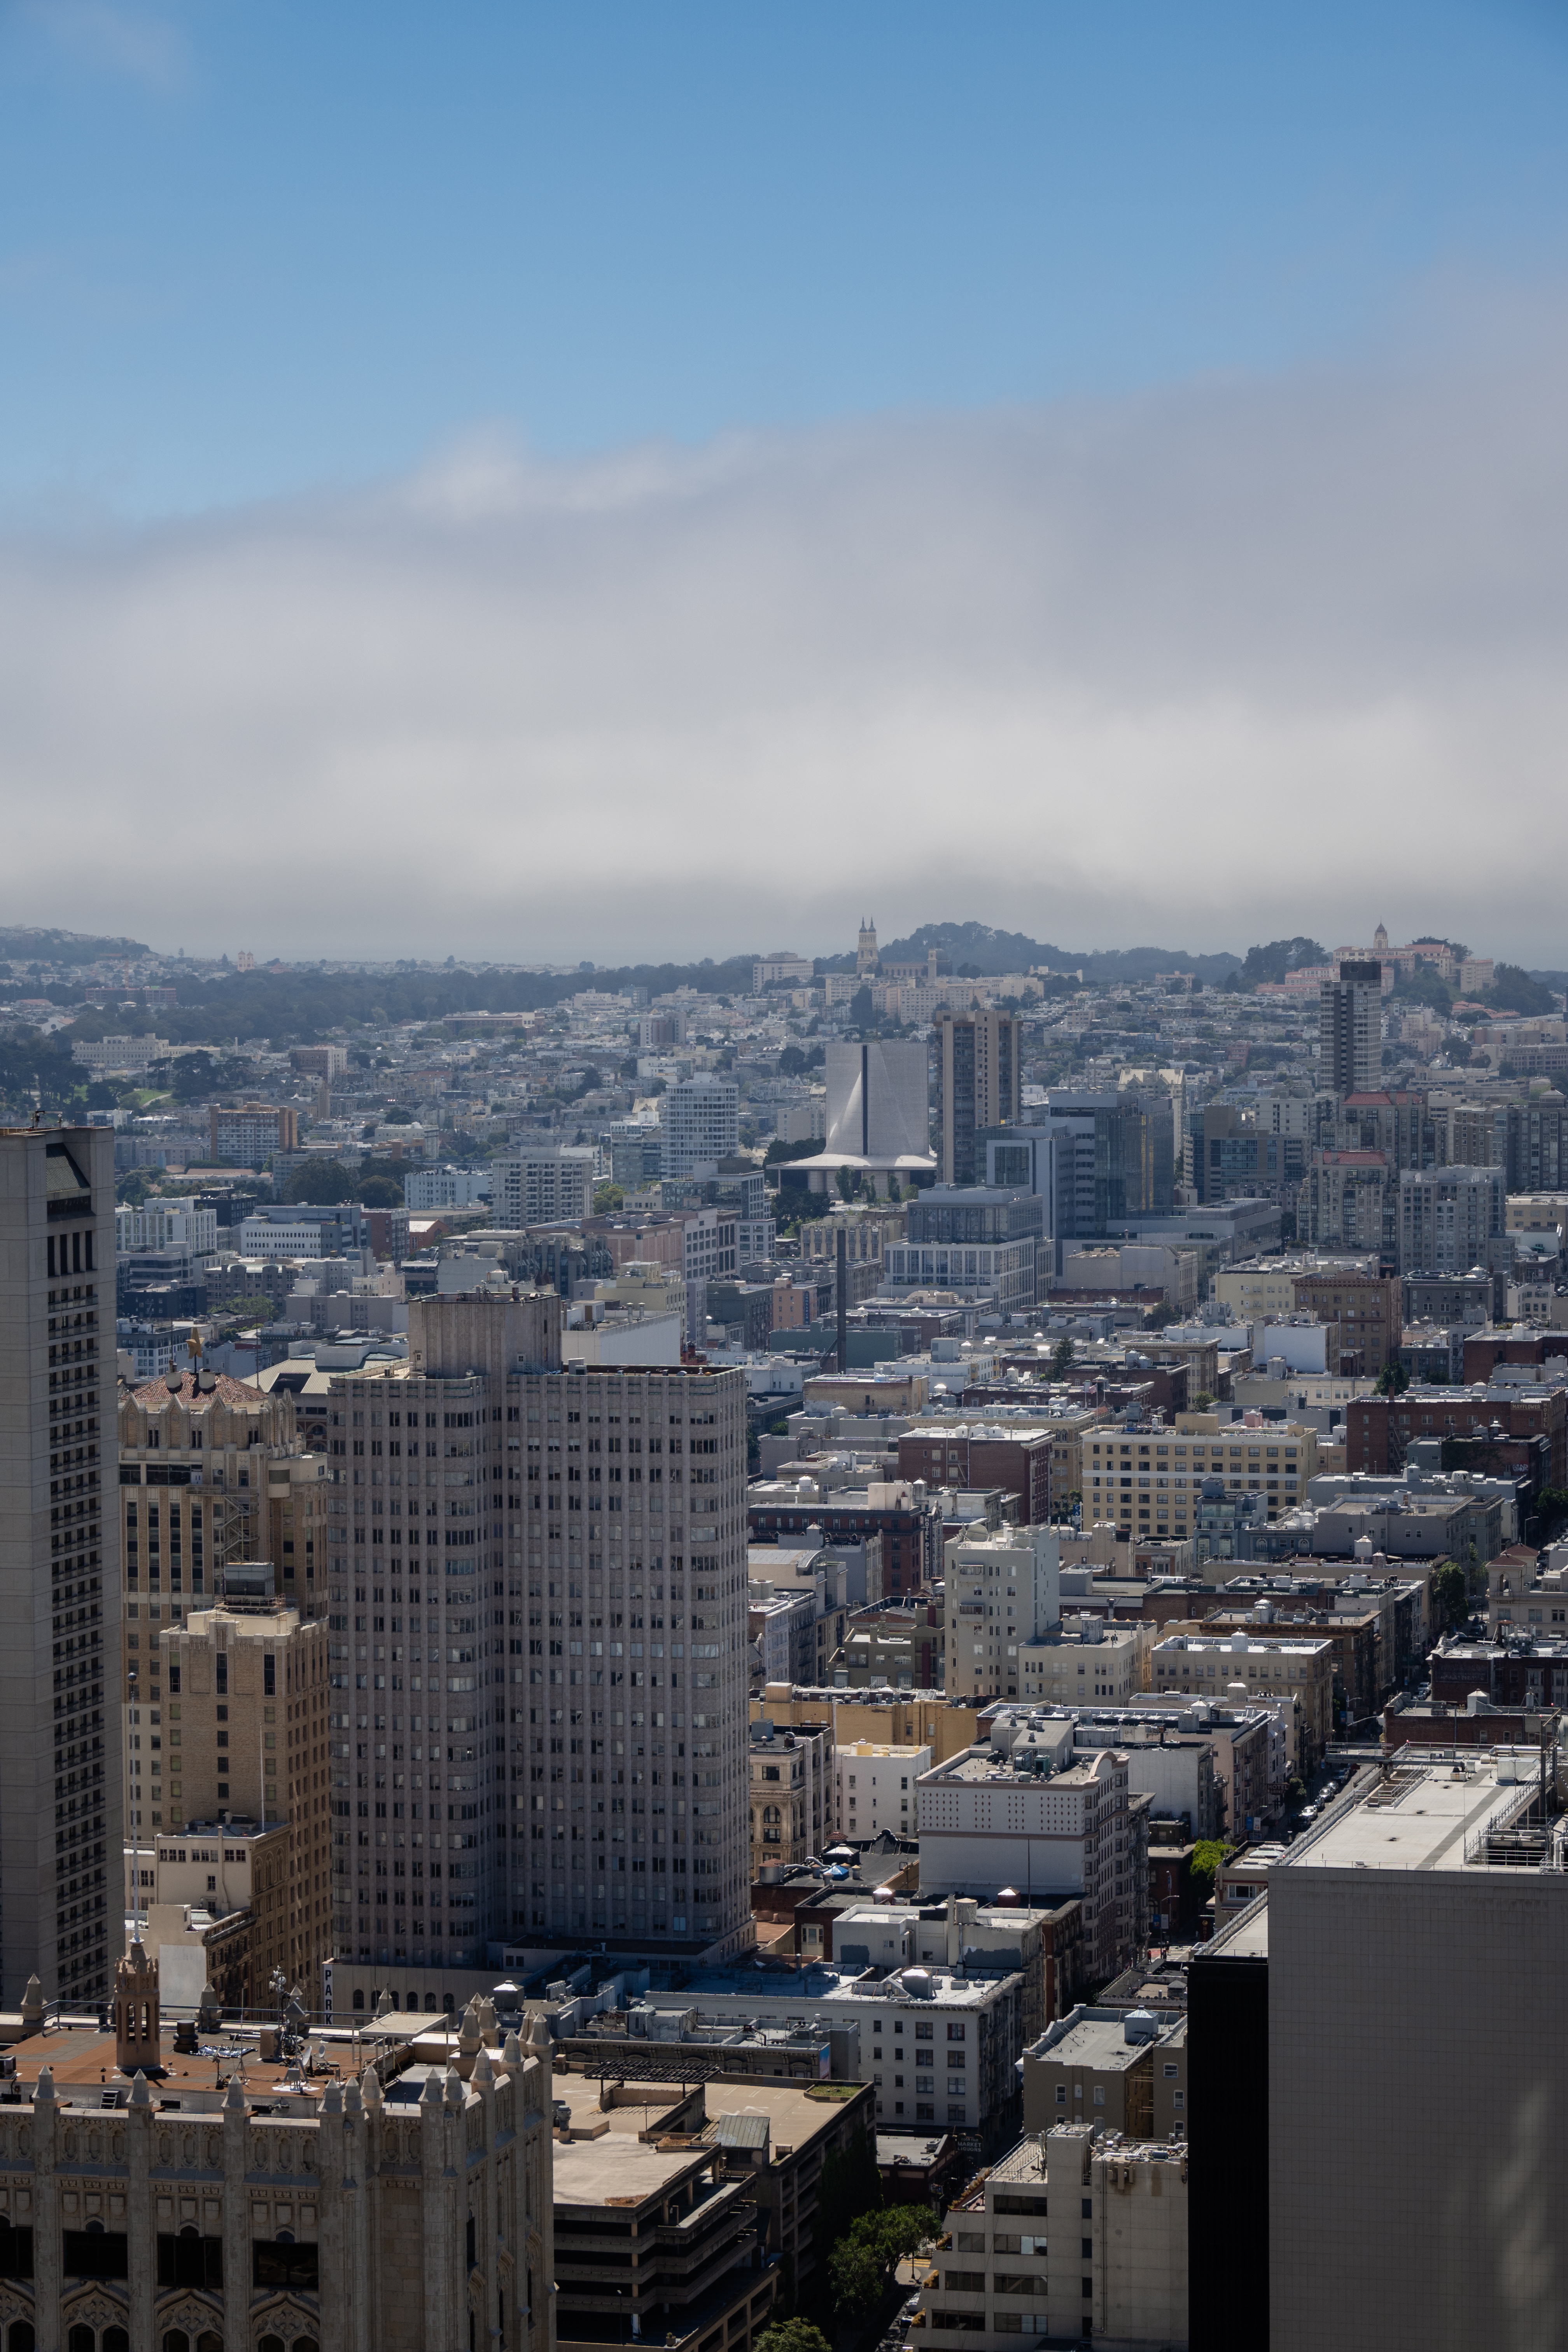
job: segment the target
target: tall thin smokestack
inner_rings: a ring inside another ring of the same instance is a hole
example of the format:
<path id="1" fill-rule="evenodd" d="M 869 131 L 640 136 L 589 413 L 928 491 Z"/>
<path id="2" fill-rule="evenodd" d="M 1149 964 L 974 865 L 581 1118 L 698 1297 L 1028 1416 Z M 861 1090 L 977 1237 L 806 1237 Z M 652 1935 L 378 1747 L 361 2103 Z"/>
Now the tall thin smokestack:
<path id="1" fill-rule="evenodd" d="M 847 1371 L 847 1232 L 845 1223 L 840 1218 L 837 1234 L 837 1368 L 840 1375 Z"/>

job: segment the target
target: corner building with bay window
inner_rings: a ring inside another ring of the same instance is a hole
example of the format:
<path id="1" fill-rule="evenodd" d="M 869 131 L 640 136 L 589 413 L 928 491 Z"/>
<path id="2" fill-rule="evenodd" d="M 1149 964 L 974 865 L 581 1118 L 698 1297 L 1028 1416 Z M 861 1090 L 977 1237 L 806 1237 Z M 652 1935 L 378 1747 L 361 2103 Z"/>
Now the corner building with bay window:
<path id="1" fill-rule="evenodd" d="M 746 1624 L 745 1393 L 742 1373 L 672 1367 L 562 1369 L 560 1298 L 517 1293 L 412 1301 L 408 1363 L 334 1381 L 330 1413 L 329 1577 L 335 1940 L 342 1958 L 410 1969 L 501 1965 L 507 1947 L 569 1941 L 721 1954 L 738 1946 L 749 1921 Z"/>

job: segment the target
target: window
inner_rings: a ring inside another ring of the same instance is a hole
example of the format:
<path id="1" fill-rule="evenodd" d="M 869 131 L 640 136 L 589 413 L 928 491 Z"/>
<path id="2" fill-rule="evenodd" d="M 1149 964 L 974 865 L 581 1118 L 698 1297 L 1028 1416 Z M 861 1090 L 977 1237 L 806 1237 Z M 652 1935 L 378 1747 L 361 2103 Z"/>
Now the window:
<path id="1" fill-rule="evenodd" d="M 106 2280 L 122 2280 L 128 2278 L 128 2241 L 125 2232 L 109 2232 L 90 2226 L 85 2231 L 66 2230 L 62 2234 L 62 2268 L 68 2275 Z"/>
<path id="2" fill-rule="evenodd" d="M 188 2286 L 221 2290 L 223 2284 L 222 2237 L 203 2237 L 193 2228 L 186 2228 L 177 2235 L 160 2233 L 157 2239 L 157 2274 L 160 2288 Z"/>
<path id="3" fill-rule="evenodd" d="M 311 2294 L 319 2293 L 319 2249 L 316 2242 L 299 2244 L 284 2234 L 272 2242 L 258 2242 L 253 2244 L 253 2285 L 257 2287 L 279 2288 Z"/>
<path id="4" fill-rule="evenodd" d="M 29 2228 L 14 2228 L 6 2218 L 0 2216 L 0 2277 L 19 2280 L 31 2279 L 34 2274 L 33 2248 L 33 2231 Z"/>

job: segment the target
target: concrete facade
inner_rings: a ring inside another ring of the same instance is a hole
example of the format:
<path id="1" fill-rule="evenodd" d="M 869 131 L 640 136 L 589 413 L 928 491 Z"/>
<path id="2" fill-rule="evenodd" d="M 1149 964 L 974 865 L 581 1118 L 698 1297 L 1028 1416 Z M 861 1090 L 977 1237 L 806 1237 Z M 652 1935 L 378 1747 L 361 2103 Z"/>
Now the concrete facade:
<path id="1" fill-rule="evenodd" d="M 1509 1751 L 1421 1766 L 1394 1759 L 1269 1871 L 1267 1895 L 1269 2302 L 1271 2352 L 1305 2352 L 1329 2342 L 1405 2352 L 1483 2342 L 1499 2352 L 1557 2352 L 1568 2323 L 1568 2242 L 1559 2223 L 1568 2189 L 1568 2158 L 1554 2112 L 1562 1950 L 1568 1917 L 1568 1875 L 1527 1825 L 1533 1784 Z"/>
<path id="2" fill-rule="evenodd" d="M 337 1930 L 341 1955 L 406 1970 L 499 1961 L 506 1943 L 595 1937 L 707 1951 L 747 1928 L 745 1384 L 741 1371 L 558 1369 L 560 1300 L 516 1295 L 412 1302 L 409 1363 L 333 1378 L 332 1442 L 354 1449 L 339 1459 L 331 1574 Z M 445 1903 L 397 1902 L 414 1888 L 372 1864 L 413 1854 L 417 1824 L 431 1850 L 441 1820 Z"/>

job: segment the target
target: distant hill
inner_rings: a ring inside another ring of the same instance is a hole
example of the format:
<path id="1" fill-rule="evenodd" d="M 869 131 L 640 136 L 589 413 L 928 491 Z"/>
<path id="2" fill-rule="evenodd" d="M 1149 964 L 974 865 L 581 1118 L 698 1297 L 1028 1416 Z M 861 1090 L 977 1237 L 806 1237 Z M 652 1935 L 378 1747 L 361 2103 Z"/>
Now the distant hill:
<path id="1" fill-rule="evenodd" d="M 147 945 L 128 939 L 79 934 L 64 929 L 33 927 L 0 928 L 0 960 L 63 964 L 86 964 L 114 957 L 140 958 L 151 953 Z"/>
<path id="2" fill-rule="evenodd" d="M 1186 950 L 1154 947 L 1094 951 L 1069 950 L 973 921 L 965 923 L 944 922 L 922 924 L 906 939 L 879 943 L 879 953 L 888 960 L 907 961 L 924 956 L 931 947 L 944 952 L 953 971 L 965 963 L 974 965 L 983 976 L 1027 971 L 1033 965 L 1083 971 L 1087 982 L 1147 981 L 1159 971 L 1191 971 L 1208 984 L 1219 984 L 1242 965 L 1242 957 L 1228 951 L 1195 955 Z"/>

